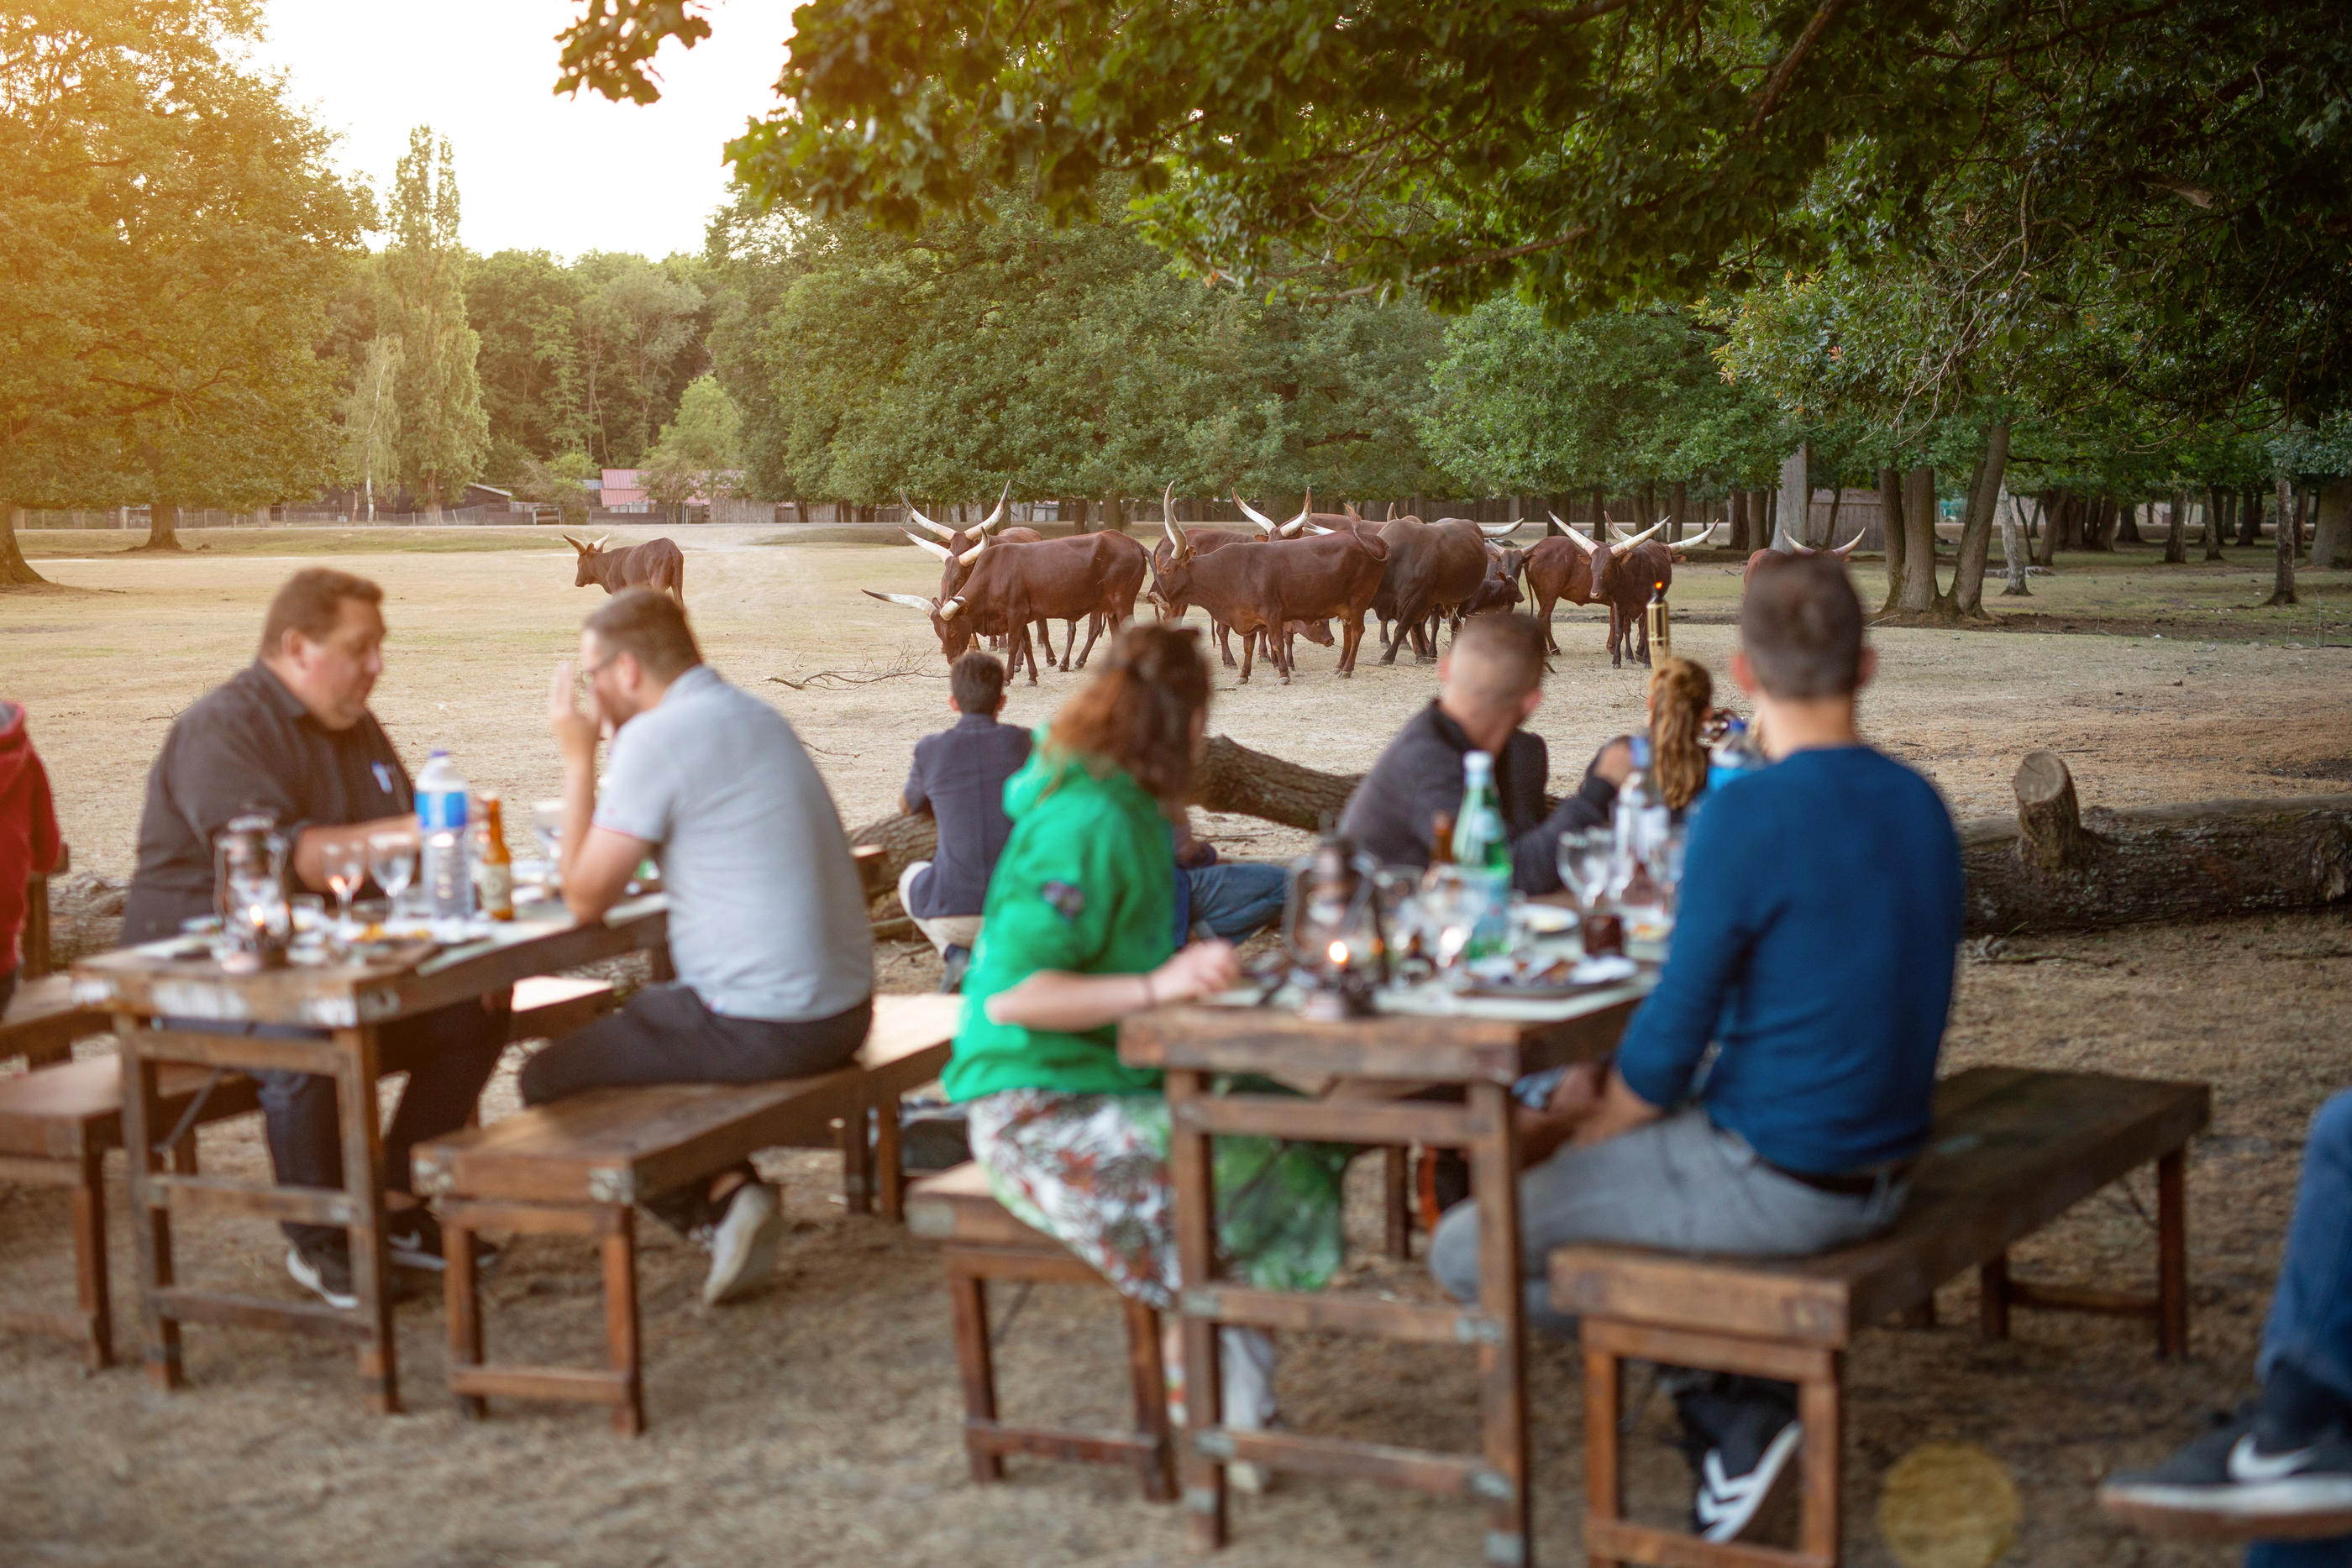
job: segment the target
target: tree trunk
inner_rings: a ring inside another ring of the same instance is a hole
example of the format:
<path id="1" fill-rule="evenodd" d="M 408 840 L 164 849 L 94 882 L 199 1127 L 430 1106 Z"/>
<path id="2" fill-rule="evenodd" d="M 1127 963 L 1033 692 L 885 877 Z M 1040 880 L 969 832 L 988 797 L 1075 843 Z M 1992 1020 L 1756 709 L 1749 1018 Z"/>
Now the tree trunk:
<path id="1" fill-rule="evenodd" d="M 22 553 L 16 536 L 19 510 L 13 503 L 0 498 L 0 586 L 27 585 L 47 582 L 30 566 Z"/>
<path id="2" fill-rule="evenodd" d="M 2187 492 L 2177 491 L 2171 494 L 2163 560 L 2168 564 L 2186 564 L 2186 525 Z"/>
<path id="3" fill-rule="evenodd" d="M 2236 498 L 2237 543 L 2241 546 L 2253 546 L 2258 544 L 2262 520 L 2262 494 L 2258 488 L 2248 488 Z"/>
<path id="4" fill-rule="evenodd" d="M 2311 542 L 2311 567 L 2317 571 L 2352 567 L 2352 477 L 2341 477 L 2329 482 L 2317 493 L 2315 524 Z"/>
<path id="5" fill-rule="evenodd" d="M 184 549 L 175 535 L 180 509 L 175 502 L 157 501 L 151 505 L 151 527 L 148 539 L 137 549 L 180 551 Z"/>
<path id="6" fill-rule="evenodd" d="M 1964 517 L 1963 529 L 1950 591 L 1938 601 L 1938 608 L 1958 618 L 1975 620 L 1985 618 L 1981 603 L 1982 584 L 1997 501 L 2001 489 L 2011 434 L 2008 422 L 1997 422 L 1988 433 L 1985 450 Z"/>
<path id="7" fill-rule="evenodd" d="M 1822 548 L 1834 547 L 1839 541 L 1838 531 L 1843 496 L 1843 485 L 1832 486 L 1832 500 L 1829 515 L 1825 524 Z"/>
<path id="8" fill-rule="evenodd" d="M 1748 543 L 1747 489 L 1735 486 L 1727 494 L 1726 504 L 1728 525 L 1728 545 L 1735 553 L 1745 554 L 1750 548 Z"/>
<path id="9" fill-rule="evenodd" d="M 2219 486 L 2208 486 L 2206 492 L 2206 513 L 2202 528 L 2203 560 L 2210 562 L 2223 561 L 2222 545 L 2229 516 L 2229 493 Z"/>
<path id="10" fill-rule="evenodd" d="M 436 473 L 425 476 L 426 522 L 431 525 L 438 526 L 443 520 L 440 476 Z"/>
<path id="11" fill-rule="evenodd" d="M 2293 605 L 2298 602 L 2294 579 L 2295 566 L 2295 512 L 2287 478 L 2281 477 L 2276 480 L 2277 525 L 2275 529 L 2274 583 L 2273 594 L 2263 602 L 2269 606 Z"/>
<path id="12" fill-rule="evenodd" d="M 1969 931 L 2006 937 L 2021 931 L 2095 928 L 2135 922 L 2200 920 L 2236 915 L 2303 909 L 2340 902 L 2352 891 L 2352 794 L 2209 801 L 2116 812 L 2092 811 L 2086 825 L 2078 809 L 2073 782 L 2061 760 L 2047 752 L 2029 755 L 2017 774 L 2018 820 L 1979 820 L 1961 824 Z"/>
<path id="13" fill-rule="evenodd" d="M 1606 515 L 1606 495 L 1604 487 L 1595 486 L 1592 492 L 1591 534 L 1595 540 L 1605 540 L 1607 537 L 1604 519 Z"/>
<path id="14" fill-rule="evenodd" d="M 1105 497 L 1102 503 L 1101 531 L 1123 532 L 1125 520 L 1123 500 L 1114 494 Z"/>
<path id="15" fill-rule="evenodd" d="M 1906 534 L 1906 583 L 1899 609 L 1906 613 L 1921 613 L 1932 610 L 1937 598 L 1936 561 L 1936 488 L 1933 469 L 1925 465 L 1913 467 L 1906 476 L 1902 510 Z"/>
<path id="16" fill-rule="evenodd" d="M 2005 586 L 2002 591 L 2003 596 L 2030 596 L 2027 580 L 2027 550 L 2019 517 L 2020 501 L 2016 496 L 2004 492 L 2000 523 L 2004 556 Z"/>
<path id="17" fill-rule="evenodd" d="M 2055 557 L 2072 498 L 2063 488 L 2054 488 L 2043 493 L 2042 526 L 2034 554 L 2034 563 L 2046 570 L 2054 569 Z"/>
<path id="18" fill-rule="evenodd" d="M 1901 472 L 1891 466 L 1880 467 L 1877 477 L 1886 570 L 1886 591 L 1880 612 L 1884 614 L 1897 611 L 1904 597 L 1907 534 L 1904 512 Z"/>
<path id="19" fill-rule="evenodd" d="M 1679 544 L 1683 538 L 1687 496 L 1686 482 L 1678 481 L 1672 484 L 1669 496 L 1669 524 L 1665 538 L 1670 544 Z"/>
<path id="20" fill-rule="evenodd" d="M 2119 505 L 2116 541 L 2120 544 L 2139 544 L 2144 542 L 2138 526 L 2139 501 Z"/>
<path id="21" fill-rule="evenodd" d="M 1654 481 L 1647 481 L 1643 485 L 1639 493 L 1640 511 L 1632 520 L 1632 530 L 1637 532 L 1651 526 L 1657 520 L 1656 487 Z"/>

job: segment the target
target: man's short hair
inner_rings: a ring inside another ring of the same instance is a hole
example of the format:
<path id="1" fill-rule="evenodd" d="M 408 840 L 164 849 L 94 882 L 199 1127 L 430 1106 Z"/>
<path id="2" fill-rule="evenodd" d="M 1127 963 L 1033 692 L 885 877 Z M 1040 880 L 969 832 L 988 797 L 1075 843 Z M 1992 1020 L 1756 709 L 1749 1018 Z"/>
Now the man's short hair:
<path id="1" fill-rule="evenodd" d="M 613 596 L 588 617 L 584 624 L 608 659 L 625 653 L 634 655 L 644 674 L 665 684 L 702 661 L 682 608 L 669 595 L 642 587 L 631 587 Z"/>
<path id="2" fill-rule="evenodd" d="M 1540 684 L 1545 665 L 1543 630 L 1537 619 L 1523 613 L 1508 612 L 1475 616 L 1465 622 L 1448 650 L 1448 683 L 1474 700 L 1488 706 L 1514 703 Z"/>
<path id="3" fill-rule="evenodd" d="M 379 607 L 383 594 L 380 586 L 373 581 L 331 568 L 310 568 L 298 572 L 283 584 L 268 606 L 261 635 L 260 656 L 267 659 L 281 654 L 286 632 L 298 630 L 313 642 L 324 641 L 339 624 L 341 603 L 348 600 Z"/>
<path id="4" fill-rule="evenodd" d="M 1742 601 L 1739 621 L 1744 649 L 1759 685 L 1771 696 L 1790 701 L 1852 695 L 1859 686 L 1863 644 L 1863 610 L 1842 559 L 1824 552 L 1767 562 L 1751 579 Z"/>
<path id="5" fill-rule="evenodd" d="M 1001 706 L 1006 673 L 1003 663 L 985 651 L 973 648 L 954 660 L 950 669 L 950 694 L 959 711 L 965 714 L 994 714 Z"/>

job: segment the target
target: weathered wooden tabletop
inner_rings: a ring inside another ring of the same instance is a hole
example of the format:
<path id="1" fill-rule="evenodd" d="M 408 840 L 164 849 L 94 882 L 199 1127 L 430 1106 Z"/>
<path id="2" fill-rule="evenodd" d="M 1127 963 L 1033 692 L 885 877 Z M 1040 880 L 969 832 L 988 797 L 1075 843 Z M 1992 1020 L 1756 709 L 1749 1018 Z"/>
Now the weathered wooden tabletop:
<path id="1" fill-rule="evenodd" d="M 166 1016 L 226 1023 L 269 1023 L 327 1030 L 377 1024 L 488 994 L 521 978 L 661 946 L 667 927 L 667 900 L 655 894 L 616 906 L 600 921 L 579 923 L 554 902 L 520 907 L 516 921 L 498 924 L 489 934 L 412 958 L 288 967 L 253 974 L 229 975 L 211 956 L 175 956 L 189 942 L 173 938 L 87 956 L 71 966 L 74 1000 L 84 1008 L 150 1017 Z"/>

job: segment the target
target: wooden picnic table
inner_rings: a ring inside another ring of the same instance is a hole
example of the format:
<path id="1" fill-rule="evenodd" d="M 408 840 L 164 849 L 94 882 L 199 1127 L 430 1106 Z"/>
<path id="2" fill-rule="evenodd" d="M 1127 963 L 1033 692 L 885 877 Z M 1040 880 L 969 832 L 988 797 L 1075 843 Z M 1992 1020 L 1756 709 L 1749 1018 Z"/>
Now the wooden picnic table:
<path id="1" fill-rule="evenodd" d="M 506 993 L 519 979 L 644 950 L 655 952 L 656 971 L 667 969 L 667 900 L 656 894 L 617 906 L 598 922 L 575 923 L 559 903 L 527 905 L 489 935 L 415 958 L 279 968 L 249 975 L 227 975 L 213 958 L 173 956 L 185 944 L 177 938 L 89 956 L 71 966 L 76 1001 L 113 1016 L 123 1066 L 123 1129 L 139 1270 L 142 1345 L 150 1378 L 165 1390 L 184 1385 L 179 1326 L 189 1320 L 277 1329 L 355 1341 L 362 1383 L 372 1408 L 387 1415 L 400 1410 L 384 1216 L 379 1105 L 379 1033 L 384 1025 L 457 1002 Z M 345 1175 L 341 1190 L 237 1182 L 165 1170 L 174 1130 L 162 1123 L 158 1068 L 173 1061 L 226 1071 L 293 1070 L 333 1078 Z M 355 1311 L 180 1286 L 174 1275 L 171 1217 L 202 1210 L 346 1228 L 349 1231 Z M 316 1038 L 284 1038 L 185 1027 L 193 1020 L 292 1026 L 317 1032 Z"/>
<path id="2" fill-rule="evenodd" d="M 1180 1451 L 1188 1532 L 1199 1547 L 1221 1547 L 1226 1536 L 1225 1463 L 1232 1461 L 1359 1478 L 1481 1500 L 1489 1506 L 1485 1561 L 1515 1568 L 1533 1563 L 1528 1460 L 1524 1289 L 1511 1086 L 1524 1075 L 1606 1054 L 1655 978 L 1649 968 L 1632 979 L 1552 1002 L 1384 998 L 1381 1016 L 1341 1022 L 1308 1022 L 1289 1008 L 1206 1005 L 1162 1008 L 1129 1019 L 1119 1033 L 1122 1061 L 1165 1071 L 1179 1248 L 1189 1422 Z M 1363 1291 L 1283 1292 L 1224 1282 L 1216 1258 L 1210 1137 L 1223 1133 L 1387 1146 L 1414 1142 L 1465 1151 L 1479 1216 L 1480 1291 L 1474 1306 L 1395 1301 Z M 1476 1345 L 1483 1442 L 1479 1455 L 1453 1454 L 1291 1432 L 1242 1432 L 1223 1427 L 1217 1327 L 1227 1323 L 1291 1331 L 1339 1331 L 1404 1341 Z M 1212 1077 L 1260 1074 L 1298 1088 L 1303 1095 L 1212 1092 Z M 1459 1089 L 1460 1103 L 1410 1096 Z"/>

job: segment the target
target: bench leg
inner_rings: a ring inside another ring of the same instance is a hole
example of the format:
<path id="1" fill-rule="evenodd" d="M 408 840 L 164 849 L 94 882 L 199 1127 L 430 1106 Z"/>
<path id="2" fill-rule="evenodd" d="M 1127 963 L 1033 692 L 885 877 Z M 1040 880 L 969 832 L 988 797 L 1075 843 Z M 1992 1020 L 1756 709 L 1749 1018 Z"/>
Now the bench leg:
<path id="1" fill-rule="evenodd" d="M 1384 1237 L 1386 1256 L 1396 1261 L 1411 1260 L 1410 1154 L 1408 1146 L 1393 1145 L 1382 1149 L 1384 1199 Z"/>
<path id="2" fill-rule="evenodd" d="M 2186 1147 L 2164 1155 L 2158 1161 L 2158 1353 L 2160 1357 L 2181 1358 L 2188 1354 L 2189 1310 L 2185 1223 L 2185 1175 Z"/>
<path id="3" fill-rule="evenodd" d="M 839 1145 L 843 1159 L 843 1186 L 847 1213 L 866 1215 L 872 1212 L 874 1157 L 868 1136 L 868 1118 L 862 1110 L 842 1119 L 839 1124 Z"/>
<path id="4" fill-rule="evenodd" d="M 1588 1340 L 1584 1353 L 1584 1438 L 1587 1477 L 1587 1526 L 1612 1523 L 1622 1517 L 1622 1490 L 1619 1451 L 1622 1394 L 1621 1362 L 1613 1350 L 1596 1346 Z M 1589 1568 L 1619 1568 L 1623 1560 L 1595 1550 L 1588 1554 Z"/>
<path id="5" fill-rule="evenodd" d="M 122 1064 L 122 1120 L 133 1233 L 141 1265 L 140 1305 L 143 1359 L 150 1379 L 159 1390 L 169 1391 L 185 1386 L 180 1323 L 162 1312 L 155 1292 L 175 1284 L 170 1212 L 147 1183 L 162 1166 L 152 1145 L 161 1117 L 154 1061 L 142 1056 L 136 1047 L 143 1024 L 131 1015 L 117 1015 L 116 1029 Z"/>
<path id="6" fill-rule="evenodd" d="M 81 1156 L 79 1183 L 71 1191 L 71 1209 L 75 1237 L 78 1308 L 83 1322 L 86 1366 L 93 1373 L 112 1365 L 111 1313 L 108 1260 L 102 1150 L 89 1150 Z"/>
<path id="7" fill-rule="evenodd" d="M 885 1096 L 874 1108 L 875 1139 L 873 1161 L 882 1217 L 893 1223 L 903 1223 L 906 1180 L 901 1143 L 900 1109 L 898 1095 Z"/>
<path id="8" fill-rule="evenodd" d="M 996 1425 L 997 1412 L 984 1282 L 980 1278 L 950 1270 L 948 1278 L 959 1370 L 963 1389 L 968 1428 L 976 1424 Z M 967 1437 L 967 1453 L 974 1481 L 983 1483 L 1003 1479 L 1002 1456 Z"/>
<path id="9" fill-rule="evenodd" d="M 1979 1325 L 1981 1336 L 1989 1340 L 2001 1340 L 2009 1338 L 2011 1295 L 2008 1256 L 2004 1250 L 1988 1260 L 1979 1268 Z"/>
<path id="10" fill-rule="evenodd" d="M 458 1205 L 446 1205 L 440 1217 L 445 1244 L 445 1294 L 449 1340 L 449 1361 L 454 1375 L 478 1369 L 483 1363 L 484 1341 L 478 1279 L 472 1250 L 474 1234 L 469 1215 Z M 487 1399 L 478 1395 L 460 1393 L 456 1396 L 456 1406 L 461 1418 L 478 1421 L 488 1416 Z"/>
<path id="11" fill-rule="evenodd" d="M 1167 1401 L 1166 1379 L 1161 1350 L 1160 1312 L 1132 1298 L 1122 1297 L 1128 1341 L 1128 1356 L 1138 1435 L 1152 1446 L 1150 1452 L 1138 1462 L 1146 1500 L 1164 1502 L 1173 1500 L 1173 1447 Z"/>
<path id="12" fill-rule="evenodd" d="M 623 1399 L 613 1409 L 614 1429 L 624 1436 L 637 1436 L 644 1430 L 639 1314 L 637 1301 L 633 1207 L 624 1205 L 611 1208 L 601 1245 L 609 1366 L 623 1381 Z"/>
<path id="13" fill-rule="evenodd" d="M 1485 1561 L 1494 1568 L 1532 1568 L 1532 1512 L 1528 1473 L 1528 1426 L 1526 1404 L 1525 1281 L 1518 1205 L 1519 1161 L 1509 1089 L 1507 1085 L 1483 1082 L 1468 1085 L 1466 1098 L 1472 1114 L 1483 1116 L 1491 1131 L 1469 1150 L 1479 1229 L 1480 1308 L 1496 1330 L 1496 1337 L 1477 1346 L 1484 1454 L 1488 1468 L 1502 1479 L 1501 1495 L 1489 1497 Z"/>
<path id="14" fill-rule="evenodd" d="M 1803 1430 L 1801 1461 L 1803 1469 L 1800 1539 L 1801 1550 L 1818 1561 L 1832 1563 L 1840 1562 L 1843 1425 L 1842 1420 L 1843 1352 L 1827 1352 L 1818 1374 L 1800 1383 L 1800 1416 Z"/>

